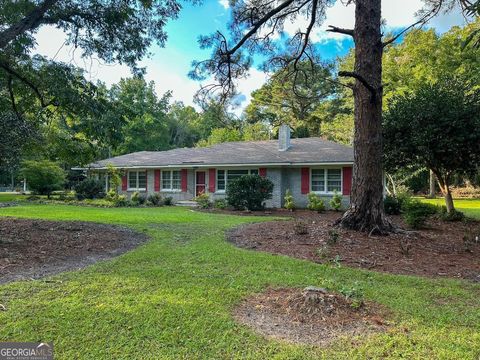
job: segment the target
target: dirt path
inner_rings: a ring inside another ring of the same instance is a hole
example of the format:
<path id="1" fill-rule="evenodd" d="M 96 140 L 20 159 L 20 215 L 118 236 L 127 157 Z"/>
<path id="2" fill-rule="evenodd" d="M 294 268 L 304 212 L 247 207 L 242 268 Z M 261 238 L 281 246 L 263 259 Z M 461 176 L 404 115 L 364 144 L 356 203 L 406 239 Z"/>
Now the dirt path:
<path id="1" fill-rule="evenodd" d="M 36 279 L 61 272 L 83 268 L 96 262 L 114 257 L 126 252 L 147 241 L 146 235 L 118 226 L 81 222 L 59 222 L 38 220 L 7 218 L 0 218 L 0 284 L 17 280 Z"/>

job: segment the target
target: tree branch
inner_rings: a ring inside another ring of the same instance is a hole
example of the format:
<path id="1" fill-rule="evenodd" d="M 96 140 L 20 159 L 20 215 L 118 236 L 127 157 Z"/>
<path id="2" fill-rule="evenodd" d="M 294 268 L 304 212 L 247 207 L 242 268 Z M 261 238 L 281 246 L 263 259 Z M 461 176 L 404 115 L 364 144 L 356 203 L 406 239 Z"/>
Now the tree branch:
<path id="1" fill-rule="evenodd" d="M 331 32 L 343 34 L 348 35 L 354 37 L 354 30 L 352 29 L 347 29 L 336 27 L 337 26 L 328 25 L 328 27 L 331 28 L 326 30 L 327 32 Z"/>
<path id="2" fill-rule="evenodd" d="M 240 40 L 233 48 L 227 51 L 225 55 L 232 55 L 252 36 L 257 32 L 257 30 L 271 18 L 292 4 L 295 0 L 287 0 L 277 7 L 268 12 L 265 16 L 260 19 Z"/>
<path id="3" fill-rule="evenodd" d="M 430 20 L 437 15 L 441 8 L 444 0 L 440 0 L 438 4 L 433 7 L 429 12 L 422 17 L 416 22 L 407 27 L 391 38 L 386 41 L 382 43 L 382 47 L 386 47 L 394 42 L 404 34 L 413 28 L 418 25 L 420 25 L 420 27 L 424 25 Z"/>
<path id="4" fill-rule="evenodd" d="M 14 112 L 19 120 L 23 119 L 22 118 L 18 110 L 15 99 L 14 95 L 13 86 L 12 81 L 13 83 L 13 79 L 11 75 L 9 75 L 7 81 L 7 85 L 11 103 L 12 103 L 12 107 Z"/>
<path id="5" fill-rule="evenodd" d="M 44 15 L 58 0 L 44 0 L 44 2 L 38 6 L 33 9 L 30 13 L 21 20 L 15 24 L 4 30 L 0 34 L 0 49 L 2 49 L 18 36 L 24 33 L 25 31 L 37 28 L 42 22 Z"/>
<path id="6" fill-rule="evenodd" d="M 1 60 L 0 61 L 0 68 L 4 69 L 10 76 L 13 76 L 17 78 L 31 88 L 39 100 L 42 107 L 44 108 L 50 105 L 54 104 L 54 100 L 50 101 L 51 102 L 46 102 L 39 89 L 35 84 L 21 74 L 15 70 L 11 68 L 9 64 Z"/>
<path id="7" fill-rule="evenodd" d="M 373 86 L 368 83 L 368 81 L 359 74 L 355 72 L 345 71 L 341 71 L 337 74 L 342 77 L 351 77 L 356 79 L 357 80 L 370 91 L 373 96 L 377 95 L 377 90 Z"/>

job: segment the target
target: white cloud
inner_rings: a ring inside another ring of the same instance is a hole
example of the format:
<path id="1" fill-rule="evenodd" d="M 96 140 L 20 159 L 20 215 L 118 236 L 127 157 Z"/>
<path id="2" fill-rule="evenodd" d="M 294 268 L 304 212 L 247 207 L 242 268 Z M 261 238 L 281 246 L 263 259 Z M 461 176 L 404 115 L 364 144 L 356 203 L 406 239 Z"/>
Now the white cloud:
<path id="1" fill-rule="evenodd" d="M 229 2 L 229 0 L 219 0 L 219 4 L 226 9 L 228 9 L 230 7 Z"/>

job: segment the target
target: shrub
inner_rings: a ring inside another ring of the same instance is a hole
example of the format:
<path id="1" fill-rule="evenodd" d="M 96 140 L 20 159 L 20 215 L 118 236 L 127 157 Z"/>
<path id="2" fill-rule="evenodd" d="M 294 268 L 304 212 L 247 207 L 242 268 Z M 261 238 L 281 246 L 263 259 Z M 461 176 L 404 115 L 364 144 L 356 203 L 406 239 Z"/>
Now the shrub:
<path id="1" fill-rule="evenodd" d="M 65 182 L 65 173 L 57 164 L 47 160 L 43 160 L 41 161 L 24 161 L 21 168 L 20 173 L 22 177 L 26 178 L 28 187 L 36 193 L 42 195 L 47 195 L 49 199 L 53 191 L 62 189 Z"/>
<path id="2" fill-rule="evenodd" d="M 308 201 L 307 208 L 310 210 L 319 212 L 323 212 L 325 209 L 325 205 L 323 199 L 322 199 L 316 194 L 312 192 L 307 195 Z"/>
<path id="3" fill-rule="evenodd" d="M 440 219 L 444 221 L 452 221 L 450 222 L 463 221 L 465 218 L 465 214 L 462 212 L 455 210 L 454 210 L 449 213 L 448 214 L 446 206 L 442 206 L 440 212 Z"/>
<path id="4" fill-rule="evenodd" d="M 137 191 L 136 191 L 132 194 L 131 198 L 131 202 L 134 204 L 132 205 L 143 205 L 145 204 L 147 199 L 146 195 Z"/>
<path id="5" fill-rule="evenodd" d="M 352 286 L 344 285 L 340 290 L 340 292 L 346 299 L 351 301 L 351 307 L 352 307 L 356 309 L 360 308 L 364 303 L 364 292 L 362 288 L 357 281 Z"/>
<path id="6" fill-rule="evenodd" d="M 400 202 L 398 198 L 390 195 L 387 195 L 384 200 L 384 205 L 385 211 L 387 215 L 399 215 L 401 212 L 401 206 Z"/>
<path id="7" fill-rule="evenodd" d="M 227 203 L 225 199 L 216 199 L 214 202 L 213 206 L 217 209 L 221 209 L 222 210 L 227 208 Z"/>
<path id="8" fill-rule="evenodd" d="M 105 197 L 106 200 L 111 201 L 113 202 L 116 198 L 118 196 L 117 192 L 113 189 L 110 189 L 107 193 Z"/>
<path id="9" fill-rule="evenodd" d="M 162 197 L 160 193 L 152 193 L 154 194 L 150 194 L 147 199 L 147 203 L 153 206 L 161 206 L 162 204 Z"/>
<path id="10" fill-rule="evenodd" d="M 241 210 L 245 209 L 252 210 L 260 210 L 264 208 L 264 201 L 272 197 L 273 183 L 269 180 L 258 175 L 244 175 L 231 181 L 227 186 L 226 195 L 227 202 L 237 210 Z"/>
<path id="11" fill-rule="evenodd" d="M 174 204 L 174 202 L 173 197 L 165 197 L 164 200 L 164 205 L 169 206 L 175 205 Z"/>
<path id="12" fill-rule="evenodd" d="M 103 182 L 94 178 L 88 178 L 80 182 L 75 187 L 76 196 L 78 200 L 103 198 L 105 195 L 104 189 L 105 185 Z"/>
<path id="13" fill-rule="evenodd" d="M 125 207 L 130 205 L 130 203 L 127 198 L 126 195 L 119 195 L 114 199 L 113 203 L 115 207 Z"/>
<path id="14" fill-rule="evenodd" d="M 195 200 L 200 208 L 204 209 L 208 209 L 210 208 L 212 204 L 210 200 L 210 198 L 208 194 L 203 193 L 203 194 L 198 195 L 194 200 Z"/>
<path id="15" fill-rule="evenodd" d="M 417 229 L 421 228 L 425 223 L 429 216 L 436 214 L 438 210 L 436 206 L 431 204 L 423 203 L 418 200 L 410 200 L 405 206 L 403 210 L 404 214 L 404 219 L 407 224 L 412 228 Z"/>
<path id="16" fill-rule="evenodd" d="M 287 189 L 284 197 L 285 203 L 284 207 L 289 210 L 292 211 L 294 211 L 296 207 L 294 200 L 294 198 L 290 190 L 291 189 Z"/>
<path id="17" fill-rule="evenodd" d="M 329 203 L 330 206 L 333 210 L 338 211 L 342 208 L 342 196 L 336 191 L 335 191 L 333 196 Z"/>

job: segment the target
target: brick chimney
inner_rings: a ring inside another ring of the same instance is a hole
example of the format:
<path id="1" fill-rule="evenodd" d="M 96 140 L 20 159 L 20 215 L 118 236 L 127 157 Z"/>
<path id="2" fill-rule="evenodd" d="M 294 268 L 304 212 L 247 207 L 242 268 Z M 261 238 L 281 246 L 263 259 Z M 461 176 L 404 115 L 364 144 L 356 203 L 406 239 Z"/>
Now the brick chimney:
<path id="1" fill-rule="evenodd" d="M 279 131 L 278 143 L 279 147 L 279 151 L 287 151 L 290 147 L 290 141 L 291 131 L 289 126 L 285 124 L 284 124 L 280 126 Z"/>

